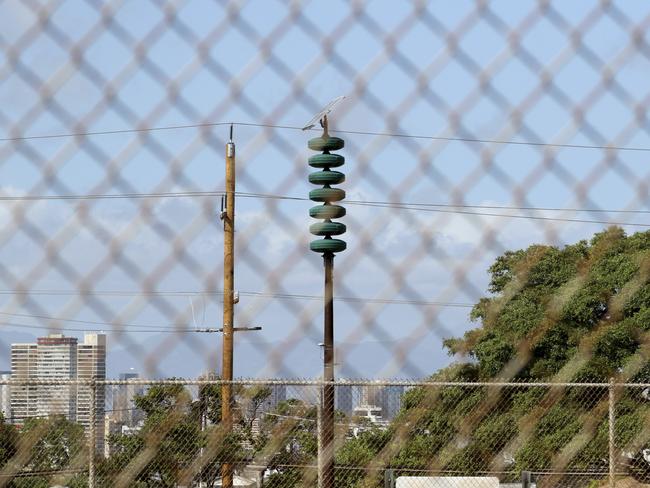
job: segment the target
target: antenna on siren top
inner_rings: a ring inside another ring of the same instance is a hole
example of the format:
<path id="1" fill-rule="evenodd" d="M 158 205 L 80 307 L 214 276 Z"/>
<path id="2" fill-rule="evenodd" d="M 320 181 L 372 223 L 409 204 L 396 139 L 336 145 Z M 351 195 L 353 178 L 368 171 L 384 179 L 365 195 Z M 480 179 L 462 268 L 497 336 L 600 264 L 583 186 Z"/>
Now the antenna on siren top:
<path id="1" fill-rule="evenodd" d="M 317 122 L 320 122 L 321 127 L 323 127 L 326 137 L 328 133 L 327 120 L 327 115 L 333 110 L 336 105 L 346 98 L 346 96 L 339 96 L 334 99 L 325 105 L 325 107 L 318 113 L 312 117 L 302 129 L 303 131 L 311 129 L 315 126 Z"/>

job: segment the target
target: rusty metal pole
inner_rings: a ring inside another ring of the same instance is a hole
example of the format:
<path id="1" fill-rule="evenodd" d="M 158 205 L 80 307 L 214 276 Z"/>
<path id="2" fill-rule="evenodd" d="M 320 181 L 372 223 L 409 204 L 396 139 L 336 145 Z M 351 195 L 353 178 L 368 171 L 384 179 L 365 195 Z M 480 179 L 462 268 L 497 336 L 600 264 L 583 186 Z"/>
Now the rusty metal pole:
<path id="1" fill-rule="evenodd" d="M 334 482 L 334 355 L 334 344 L 333 271 L 334 253 L 327 252 L 323 255 L 325 271 L 324 312 L 324 380 L 322 400 L 321 438 L 322 466 L 322 488 L 334 488 Z"/>
<path id="2" fill-rule="evenodd" d="M 233 370 L 234 329 L 234 237 L 235 215 L 235 145 L 232 139 L 232 125 L 230 131 L 230 139 L 226 146 L 226 205 L 224 219 L 224 260 L 223 297 L 223 330 L 222 353 L 222 379 L 226 382 L 222 383 L 222 422 L 226 433 L 232 432 L 232 390 Z M 233 468 L 231 462 L 223 462 L 222 467 L 222 488 L 232 488 L 233 482 Z"/>

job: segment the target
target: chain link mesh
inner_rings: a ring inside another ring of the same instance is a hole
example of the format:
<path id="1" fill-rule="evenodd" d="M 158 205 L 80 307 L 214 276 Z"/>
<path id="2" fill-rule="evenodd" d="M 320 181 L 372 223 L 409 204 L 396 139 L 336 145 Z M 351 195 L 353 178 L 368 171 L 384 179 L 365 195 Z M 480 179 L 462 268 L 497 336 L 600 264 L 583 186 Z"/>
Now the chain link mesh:
<path id="1" fill-rule="evenodd" d="M 233 468 L 238 486 L 318 486 L 320 469 L 332 454 L 335 487 L 632 487 L 650 485 L 649 376 L 650 247 L 648 213 L 650 6 L 642 2 L 480 1 L 398 3 L 377 1 L 94 2 L 90 0 L 0 1 L 0 371 L 0 477 L 0 487 L 219 487 L 224 464 Z M 332 98 L 346 96 L 330 115 L 330 132 L 345 140 L 347 250 L 335 259 L 335 384 L 292 378 L 323 378 L 323 271 L 320 257 L 309 251 L 307 140 L 319 132 L 301 127 Z M 252 330 L 235 334 L 234 376 L 278 379 L 222 381 L 223 246 L 224 146 L 231 136 L 236 146 L 235 327 Z M 335 396 L 334 447 L 330 453 L 319 442 L 324 392 Z M 221 387 L 233 387 L 233 428 L 221 421 Z"/>
<path id="2" fill-rule="evenodd" d="M 521 486 L 522 473 L 527 473 L 538 487 L 608 486 L 610 472 L 615 486 L 640 486 L 648 480 L 648 411 L 650 384 L 582 383 L 496 383 L 388 381 L 340 381 L 335 384 L 335 486 L 352 487 Z M 38 396 L 39 407 L 57 392 L 94 389 L 98 395 L 105 391 L 106 407 L 95 411 L 95 438 L 89 427 L 64 414 L 35 415 L 22 419 L 18 426 L 2 423 L 3 486 L 49 486 L 47 482 L 87 487 L 89 473 L 92 468 L 94 486 L 213 486 L 220 481 L 221 465 L 231 463 L 239 486 L 314 486 L 318 477 L 318 444 L 321 396 L 325 382 L 298 380 L 238 380 L 231 383 L 234 393 L 234 429 L 228 433 L 221 422 L 221 380 L 203 378 L 196 380 L 107 380 L 94 383 L 74 381 L 5 381 L 0 384 L 13 389 L 27 386 L 48 394 Z"/>

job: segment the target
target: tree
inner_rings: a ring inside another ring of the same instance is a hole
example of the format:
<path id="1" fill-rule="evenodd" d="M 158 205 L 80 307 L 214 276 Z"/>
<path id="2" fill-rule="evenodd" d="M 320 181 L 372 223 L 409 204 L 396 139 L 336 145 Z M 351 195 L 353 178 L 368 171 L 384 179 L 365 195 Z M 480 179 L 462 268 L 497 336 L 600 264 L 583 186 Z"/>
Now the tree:
<path id="1" fill-rule="evenodd" d="M 469 382 L 488 381 L 506 374 L 515 380 L 529 382 L 542 381 L 607 382 L 613 375 L 632 381 L 650 381 L 650 369 L 644 348 L 650 341 L 650 231 L 627 236 L 620 228 L 611 228 L 590 239 L 563 247 L 535 245 L 526 249 L 506 252 L 495 260 L 490 269 L 489 295 L 480 299 L 469 316 L 480 325 L 460 338 L 447 339 L 444 343 L 451 354 L 467 357 L 467 361 L 442 369 L 432 376 L 432 380 Z M 387 433 L 393 439 L 399 430 L 403 442 L 400 449 L 390 458 L 389 467 L 400 469 L 428 469 L 434 456 L 439 469 L 466 475 L 491 470 L 495 464 L 514 473 L 524 469 L 538 471 L 548 470 L 561 453 L 568 452 L 566 469 L 578 471 L 606 471 L 608 454 L 607 388 L 567 387 L 556 394 L 549 387 L 505 388 L 469 385 L 415 388 L 404 395 L 401 412 Z M 631 443 L 640 433 L 648 414 L 650 402 L 640 397 L 640 391 L 626 390 L 618 395 L 615 430 L 621 446 Z M 378 454 L 383 444 L 379 438 L 366 442 L 354 439 L 344 444 L 338 459 L 342 462 L 363 464 Z M 642 444 L 631 461 L 631 471 L 640 479 L 648 474 Z M 581 450 L 571 451 L 574 439 L 580 439 Z"/>
<path id="2" fill-rule="evenodd" d="M 146 460 L 135 476 L 133 486 L 171 487 L 201 481 L 212 487 L 220 473 L 222 463 L 227 460 L 237 466 L 244 461 L 241 435 L 234 433 L 229 434 L 221 431 L 221 386 L 213 383 L 199 384 L 198 395 L 195 399 L 183 384 L 171 383 L 152 385 L 145 393 L 134 398 L 134 405 L 145 413 L 144 425 L 138 433 L 112 435 L 108 440 L 115 454 L 100 464 L 98 474 L 106 486 L 110 486 L 129 464 L 140 457 Z M 205 379 L 217 379 L 212 375 Z"/>
<path id="3" fill-rule="evenodd" d="M 198 378 L 201 380 L 214 381 L 214 383 L 210 383 L 200 384 L 198 390 L 198 398 L 192 404 L 193 413 L 200 422 L 216 424 L 221 422 L 222 403 L 221 398 L 221 390 L 222 386 L 216 382 L 221 378 L 213 373 L 209 373 Z"/>
<path id="4" fill-rule="evenodd" d="M 3 466 L 13 457 L 17 450 L 18 434 L 14 426 L 6 423 L 4 417 L 0 411 L 0 468 Z"/>
<path id="5" fill-rule="evenodd" d="M 516 374 L 517 379 L 534 380 L 549 379 L 562 370 L 575 357 L 579 347 L 590 352 L 588 360 L 569 379 L 577 381 L 606 381 L 622 369 L 641 344 L 640 338 L 650 329 L 650 285 L 647 280 L 650 269 L 650 231 L 629 236 L 616 227 L 595 235 L 590 242 L 583 241 L 561 248 L 537 245 L 500 256 L 489 269 L 491 276 L 489 290 L 492 296 L 481 299 L 471 312 L 471 319 L 481 322 L 481 327 L 470 331 L 461 339 L 449 339 L 444 343 L 452 354 L 466 354 L 473 358 L 477 377 L 488 380 L 498 374 L 525 344 L 529 343 L 525 364 Z M 593 344 L 581 344 L 582 338 L 593 333 Z M 640 370 L 633 378 L 643 378 L 646 372 Z"/>
<path id="6" fill-rule="evenodd" d="M 266 463 L 267 468 L 271 473 L 264 486 L 290 488 L 303 482 L 304 466 L 314 465 L 317 455 L 316 418 L 316 407 L 297 399 L 289 399 L 278 404 L 275 409 L 266 416 L 262 425 L 262 430 L 268 433 L 266 437 L 268 444 L 260 449 L 269 448 L 272 454 Z"/>
<path id="7" fill-rule="evenodd" d="M 26 420 L 21 433 L 21 441 L 32 446 L 30 459 L 25 467 L 31 471 L 43 471 L 48 472 L 76 468 L 76 464 L 80 464 L 85 467 L 85 462 L 76 458 L 85 459 L 86 437 L 82 426 L 67 419 L 62 415 L 54 415 L 47 418 L 30 418 Z"/>
<path id="8" fill-rule="evenodd" d="M 154 384 L 144 394 L 135 396 L 134 405 L 145 413 L 145 420 L 142 429 L 134 434 L 124 434 L 111 435 L 108 440 L 114 452 L 110 458 L 102 462 L 98 468 L 98 477 L 108 486 L 135 460 L 141 457 L 147 461 L 136 474 L 133 485 L 169 487 L 176 486 L 187 469 L 198 454 L 203 442 L 201 427 L 192 404 L 192 397 L 182 384 Z M 145 449 L 151 449 L 151 454 L 145 454 Z"/>
<path id="9" fill-rule="evenodd" d="M 236 395 L 238 402 L 238 412 L 237 419 L 238 423 L 241 427 L 243 436 L 252 447 L 254 451 L 260 449 L 266 441 L 265 431 L 261 429 L 259 433 L 253 433 L 253 427 L 256 420 L 260 421 L 259 416 L 261 408 L 273 391 L 267 386 L 261 385 L 255 385 L 247 388 L 238 388 Z"/>

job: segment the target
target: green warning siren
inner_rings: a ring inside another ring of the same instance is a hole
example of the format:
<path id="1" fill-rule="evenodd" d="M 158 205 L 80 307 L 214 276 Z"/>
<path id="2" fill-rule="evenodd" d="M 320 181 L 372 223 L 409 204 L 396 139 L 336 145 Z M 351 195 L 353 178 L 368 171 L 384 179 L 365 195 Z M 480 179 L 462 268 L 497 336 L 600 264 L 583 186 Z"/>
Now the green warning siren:
<path id="1" fill-rule="evenodd" d="M 342 166 L 345 161 L 344 157 L 330 152 L 342 149 L 344 145 L 343 139 L 329 135 L 327 115 L 335 104 L 346 97 L 339 97 L 328 104 L 322 112 L 316 115 L 304 129 L 313 127 L 316 120 L 320 120 L 323 131 L 322 136 L 308 140 L 308 147 L 315 151 L 322 151 L 322 153 L 311 156 L 308 160 L 308 165 L 321 170 L 309 174 L 309 183 L 324 186 L 310 191 L 309 198 L 313 201 L 322 203 L 322 205 L 312 207 L 309 212 L 310 216 L 324 221 L 315 223 L 310 226 L 310 232 L 317 236 L 324 237 L 310 242 L 310 249 L 316 252 L 328 254 L 344 251 L 346 247 L 346 241 L 331 237 L 341 235 L 346 232 L 346 226 L 342 223 L 331 220 L 345 216 L 347 209 L 335 203 L 345 199 L 345 190 L 331 187 L 345 181 L 345 174 L 331 169 Z"/>

